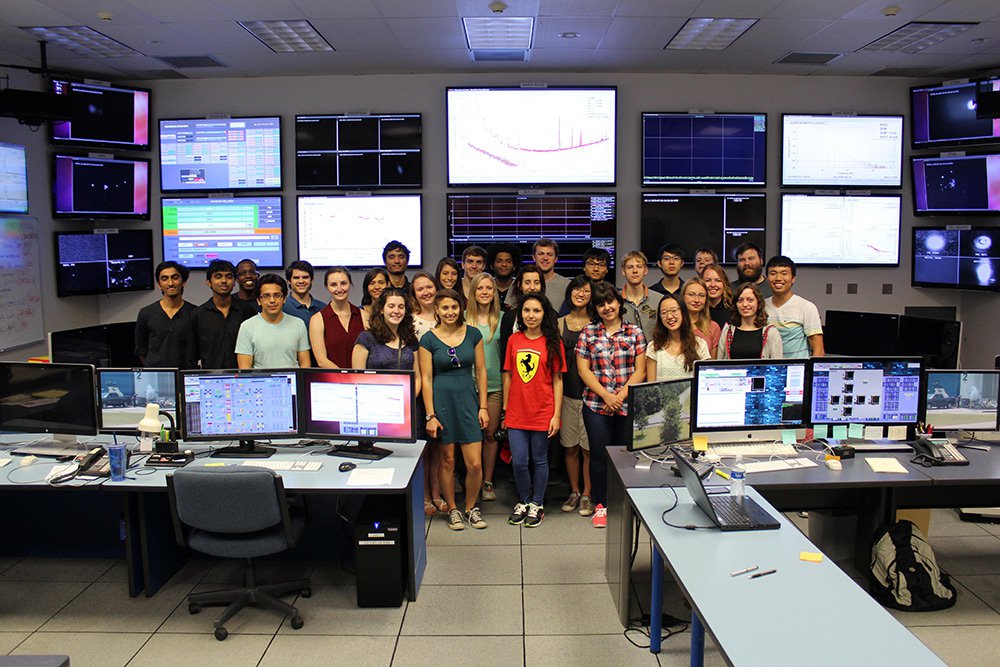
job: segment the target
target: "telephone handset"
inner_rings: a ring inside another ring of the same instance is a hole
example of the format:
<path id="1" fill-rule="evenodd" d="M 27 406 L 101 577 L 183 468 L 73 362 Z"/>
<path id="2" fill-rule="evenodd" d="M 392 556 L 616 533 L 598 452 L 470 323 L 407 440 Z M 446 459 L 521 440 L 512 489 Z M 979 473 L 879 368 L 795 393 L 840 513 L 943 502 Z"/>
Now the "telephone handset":
<path id="1" fill-rule="evenodd" d="M 76 474 L 79 476 L 87 476 L 110 477 L 110 461 L 106 449 L 102 447 L 95 447 L 87 453 L 82 455 L 77 459 L 79 464 Z"/>
<path id="2" fill-rule="evenodd" d="M 944 439 L 932 439 L 922 436 L 913 442 L 913 448 L 917 455 L 913 461 L 926 466 L 953 465 L 969 465 L 969 461 L 949 442 Z"/>

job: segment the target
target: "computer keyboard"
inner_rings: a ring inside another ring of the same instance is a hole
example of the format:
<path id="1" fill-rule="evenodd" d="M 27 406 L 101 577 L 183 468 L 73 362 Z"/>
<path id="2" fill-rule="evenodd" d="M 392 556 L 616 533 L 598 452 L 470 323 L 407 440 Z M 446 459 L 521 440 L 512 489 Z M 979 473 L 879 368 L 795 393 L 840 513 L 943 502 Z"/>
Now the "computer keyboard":
<path id="1" fill-rule="evenodd" d="M 322 466 L 322 462 L 318 461 L 294 460 L 247 460 L 240 463 L 241 466 L 250 466 L 267 468 L 274 471 L 297 471 L 314 472 L 320 470 Z"/>
<path id="2" fill-rule="evenodd" d="M 793 445 L 774 442 L 770 443 L 717 443 L 709 445 L 708 452 L 723 457 L 734 457 L 738 455 L 759 457 L 766 456 L 794 456 L 798 453 Z"/>
<path id="3" fill-rule="evenodd" d="M 745 463 L 745 473 L 750 473 L 769 472 L 787 470 L 792 470 L 817 467 L 817 463 L 807 458 L 801 458 L 778 459 L 766 461 L 754 462 Z"/>

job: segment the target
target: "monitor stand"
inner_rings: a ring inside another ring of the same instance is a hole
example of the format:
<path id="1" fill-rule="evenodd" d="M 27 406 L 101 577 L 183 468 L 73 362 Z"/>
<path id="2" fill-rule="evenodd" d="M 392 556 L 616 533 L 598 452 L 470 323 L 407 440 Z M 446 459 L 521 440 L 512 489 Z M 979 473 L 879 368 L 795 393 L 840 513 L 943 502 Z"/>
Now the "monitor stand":
<path id="1" fill-rule="evenodd" d="M 46 457 L 67 458 L 72 458 L 90 451 L 91 447 L 79 441 L 75 435 L 55 434 L 54 435 L 24 444 L 14 449 L 11 453 L 17 455 L 30 455 Z"/>
<path id="2" fill-rule="evenodd" d="M 276 448 L 259 446 L 252 440 L 248 439 L 246 440 L 241 440 L 238 446 L 223 447 L 212 452 L 211 458 L 268 458 L 276 452 Z"/>
<path id="3" fill-rule="evenodd" d="M 357 445 L 350 445 L 334 444 L 326 454 L 330 456 L 338 456 L 348 458 L 377 461 L 382 459 L 392 454 L 392 450 L 376 447 L 374 445 L 374 441 L 368 440 L 359 440 Z"/>

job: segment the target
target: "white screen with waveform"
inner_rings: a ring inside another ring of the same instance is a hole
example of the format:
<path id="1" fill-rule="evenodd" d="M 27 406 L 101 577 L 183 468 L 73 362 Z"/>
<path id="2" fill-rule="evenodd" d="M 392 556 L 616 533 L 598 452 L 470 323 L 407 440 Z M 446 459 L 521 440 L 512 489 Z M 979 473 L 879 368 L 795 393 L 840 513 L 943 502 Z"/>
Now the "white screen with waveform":
<path id="1" fill-rule="evenodd" d="M 399 240 L 410 250 L 409 266 L 418 266 L 421 262 L 421 195 L 373 195 L 367 196 L 300 196 L 298 200 L 298 222 L 299 258 L 321 267 L 337 266 L 358 267 L 380 266 L 383 262 L 382 253 L 384 246 L 391 240 Z"/>
<path id="2" fill-rule="evenodd" d="M 901 183 L 902 167 L 903 120 L 901 116 L 826 116 L 784 115 L 783 120 L 782 151 L 782 186 L 844 186 L 899 187 Z"/>
<path id="3" fill-rule="evenodd" d="M 850 265 L 898 265 L 901 203 L 901 196 L 821 196 L 784 194 L 782 198 L 781 239 L 780 249 L 782 254 L 801 264 Z"/>

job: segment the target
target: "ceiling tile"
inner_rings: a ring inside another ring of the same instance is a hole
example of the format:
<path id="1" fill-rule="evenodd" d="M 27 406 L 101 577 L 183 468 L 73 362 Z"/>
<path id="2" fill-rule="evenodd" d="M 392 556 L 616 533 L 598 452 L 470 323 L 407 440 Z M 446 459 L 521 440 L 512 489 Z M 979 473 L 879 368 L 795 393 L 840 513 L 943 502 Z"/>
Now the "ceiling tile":
<path id="1" fill-rule="evenodd" d="M 157 20 L 163 22 L 196 22 L 222 20 L 230 18 L 216 7 L 213 3 L 202 0 L 128 0 L 130 4 Z"/>
<path id="2" fill-rule="evenodd" d="M 760 20 L 729 47 L 726 51 L 736 51 L 780 48 L 781 44 L 792 45 L 805 40 L 831 24 L 831 20 L 823 19 L 816 20 L 802 19 L 774 19 L 769 18 Z"/>
<path id="3" fill-rule="evenodd" d="M 387 18 L 446 18 L 459 16 L 456 3 L 439 0 L 422 1 L 406 0 L 374 0 L 375 5 L 382 15 Z M 485 0 L 486 5 L 490 0 Z M 508 5 L 513 4 L 508 1 Z"/>
<path id="4" fill-rule="evenodd" d="M 691 16 L 721 18 L 759 18 L 765 16 L 782 2 L 782 0 L 754 0 L 750 3 L 746 0 L 703 0 L 693 12 Z"/>
<path id="5" fill-rule="evenodd" d="M 318 19 L 311 21 L 314 27 L 337 51 L 346 50 L 363 50 L 400 49 L 401 45 L 389 28 L 385 20 L 380 18 L 373 19 L 350 19 L 336 20 Z"/>
<path id="6" fill-rule="evenodd" d="M 901 11 L 895 18 L 900 24 L 923 19 L 919 18 L 928 11 L 942 4 L 941 0 L 909 0 L 897 2 L 890 0 L 865 0 L 861 4 L 842 15 L 846 19 L 862 19 L 891 21 L 884 15 L 883 10 L 888 6 L 896 5 L 901 7 Z"/>
<path id="7" fill-rule="evenodd" d="M 832 19 L 839 18 L 845 13 L 859 6 L 864 0 L 787 0 L 779 5 L 766 15 L 770 18 L 821 19 Z"/>
<path id="8" fill-rule="evenodd" d="M 452 18 L 415 18 L 403 19 L 397 18 L 387 19 L 387 23 L 394 34 L 404 48 L 424 49 L 445 48 L 463 48 L 467 46 L 461 21 L 458 17 Z"/>
<path id="9" fill-rule="evenodd" d="M 996 20 L 1000 15 L 1000 4 L 994 0 L 952 0 L 951 2 L 947 2 L 921 16 L 922 21 L 950 21 L 955 22 Z"/>
<path id="10" fill-rule="evenodd" d="M 287 20 L 303 18 L 302 12 L 292 0 L 210 0 L 222 13 L 235 20 Z"/>
<path id="11" fill-rule="evenodd" d="M 48 26 L 73 24 L 74 20 L 69 14 L 35 0 L 4 0 L 0 5 L 0 21 L 15 26 Z"/>
<path id="12" fill-rule="evenodd" d="M 612 21 L 600 45 L 602 55 L 609 49 L 662 49 L 677 31 L 683 26 L 685 19 L 681 18 L 660 18 L 616 17 Z"/>
<path id="13" fill-rule="evenodd" d="M 274 55 L 269 49 L 237 23 L 233 21 L 212 21 L 195 25 L 170 23 L 166 26 L 186 36 L 191 43 L 202 48 L 205 53 L 238 52 L 245 50 L 247 57 L 259 51 Z"/>
<path id="14" fill-rule="evenodd" d="M 490 0 L 456 0 L 457 14 L 462 17 L 474 17 L 495 15 L 489 8 Z M 539 16 L 539 0 L 504 0 L 508 7 L 501 15 L 511 17 Z"/>
<path id="15" fill-rule="evenodd" d="M 534 68 L 573 69 L 577 71 L 587 71 L 594 67 L 594 50 L 587 48 L 541 48 L 532 49 L 528 63 Z"/>
<path id="16" fill-rule="evenodd" d="M 875 23 L 857 20 L 839 20 L 797 44 L 795 50 L 805 51 L 836 52 L 846 53 L 855 51 L 899 27 L 899 22 L 892 26 L 879 22 Z"/>
<path id="17" fill-rule="evenodd" d="M 380 18 L 381 16 L 375 4 L 370 0 L 333 1 L 329 0 L 293 0 L 294 4 L 301 10 L 306 18 L 313 19 L 347 19 Z"/>
<path id="18" fill-rule="evenodd" d="M 538 15 L 542 17 L 551 16 L 610 17 L 614 14 L 615 3 L 607 0 L 540 0 Z"/>
<path id="19" fill-rule="evenodd" d="M 668 2 L 661 0 L 620 0 L 613 15 L 623 17 L 663 17 L 674 18 L 691 16 L 696 7 L 700 4 L 701 0 L 679 0 Z"/>
<path id="20" fill-rule="evenodd" d="M 553 17 L 551 18 L 541 18 L 536 21 L 533 42 L 533 47 L 542 48 L 596 48 L 602 41 L 610 23 L 611 18 L 586 17 Z M 579 34 L 578 38 L 566 39 L 559 36 L 565 32 L 575 32 Z"/>

